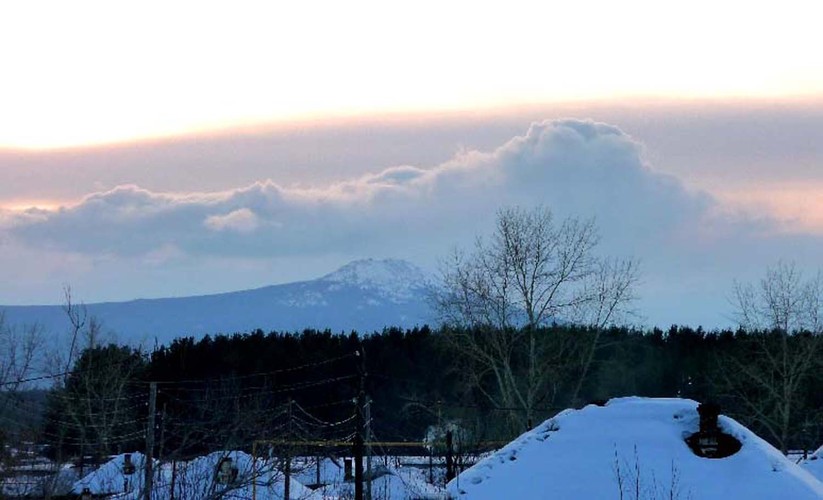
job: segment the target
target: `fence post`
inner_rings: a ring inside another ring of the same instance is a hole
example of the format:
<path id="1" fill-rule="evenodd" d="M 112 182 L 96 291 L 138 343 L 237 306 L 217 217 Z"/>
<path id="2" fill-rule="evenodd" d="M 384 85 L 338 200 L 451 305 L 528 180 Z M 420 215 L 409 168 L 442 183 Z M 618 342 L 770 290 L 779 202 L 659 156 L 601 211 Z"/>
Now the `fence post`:
<path id="1" fill-rule="evenodd" d="M 451 430 L 446 431 L 446 483 L 447 483 L 456 476 L 455 472 L 453 452 L 453 434 Z"/>
<path id="2" fill-rule="evenodd" d="M 144 484 L 144 500 L 151 500 L 151 496 L 153 479 L 153 460 L 154 444 L 155 422 L 157 387 L 157 382 L 151 382 L 150 385 L 148 425 L 146 435 L 146 450 L 144 468 L 145 477 Z"/>

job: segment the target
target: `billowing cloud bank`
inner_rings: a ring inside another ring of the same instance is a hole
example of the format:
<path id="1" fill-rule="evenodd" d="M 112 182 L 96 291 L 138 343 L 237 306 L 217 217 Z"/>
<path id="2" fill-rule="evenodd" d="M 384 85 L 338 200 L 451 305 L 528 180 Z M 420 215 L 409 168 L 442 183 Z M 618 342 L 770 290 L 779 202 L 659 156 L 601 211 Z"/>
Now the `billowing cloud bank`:
<path id="1" fill-rule="evenodd" d="M 287 187 L 268 180 L 228 191 L 179 193 L 152 192 L 130 184 L 88 195 L 76 204 L 51 211 L 38 209 L 3 216 L 4 237 L 26 247 L 50 252 L 84 256 L 104 256 L 114 269 L 118 260 L 147 262 L 172 256 L 176 259 L 269 259 L 289 266 L 289 259 L 313 259 L 373 256 L 399 256 L 429 263 L 455 245 L 467 245 L 476 234 L 489 230 L 496 210 L 505 205 L 535 206 L 542 203 L 562 216 L 596 217 L 603 236 L 603 252 L 641 258 L 646 269 L 646 294 L 654 298 L 640 305 L 656 323 L 683 321 L 681 316 L 662 319 L 663 310 L 715 307 L 712 312 L 729 309 L 716 290 L 727 290 L 739 270 L 785 256 L 786 246 L 762 236 L 769 224 L 729 218 L 709 194 L 688 191 L 678 179 L 655 170 L 644 161 L 642 145 L 614 126 L 571 119 L 534 123 L 526 133 L 489 152 L 467 151 L 440 165 L 429 168 L 401 165 L 345 182 L 321 187 Z M 757 244 L 757 259 L 744 247 Z M 306 270 L 306 278 L 328 269 Z M 799 247 L 810 248 L 807 240 Z M 712 288 L 714 296 L 704 294 Z"/>
<path id="2" fill-rule="evenodd" d="M 360 247 L 379 248 L 388 240 L 444 236 L 467 224 L 477 230 L 502 204 L 545 204 L 562 213 L 597 217 L 605 232 L 643 239 L 652 230 L 674 234 L 706 215 L 712 203 L 708 198 L 687 193 L 677 180 L 652 170 L 643 162 L 640 145 L 615 127 L 587 121 L 566 120 L 533 124 L 527 132 L 489 153 L 469 152 L 431 169 L 406 166 L 389 168 L 377 174 L 321 188 L 286 188 L 268 180 L 233 190 L 209 193 L 157 193 L 130 184 L 87 196 L 80 203 L 53 211 L 33 211 L 15 217 L 10 232 L 29 244 L 87 253 L 103 252 L 118 255 L 142 254 L 171 244 L 190 254 L 212 254 L 242 256 L 277 256 L 338 250 L 360 251 Z"/>

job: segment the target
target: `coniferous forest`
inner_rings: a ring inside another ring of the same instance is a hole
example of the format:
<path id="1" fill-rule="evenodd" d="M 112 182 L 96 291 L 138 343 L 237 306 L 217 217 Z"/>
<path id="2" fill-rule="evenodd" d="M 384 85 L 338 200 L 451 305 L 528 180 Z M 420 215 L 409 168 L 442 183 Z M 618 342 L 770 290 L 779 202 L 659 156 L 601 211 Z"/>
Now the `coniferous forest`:
<path id="1" fill-rule="evenodd" d="M 344 442 L 350 441 L 360 394 L 366 398 L 374 442 L 421 442 L 439 426 L 459 426 L 467 448 L 507 440 L 561 410 L 622 396 L 683 397 L 720 403 L 723 413 L 739 420 L 780 449 L 810 449 L 823 442 L 823 423 L 819 417 L 823 402 L 823 370 L 794 368 L 785 374 L 763 352 L 779 352 L 781 344 L 787 355 L 800 356 L 813 336 L 801 334 L 786 336 L 776 332 L 712 331 L 672 326 L 668 331 L 610 328 L 596 336 L 593 329 L 554 325 L 534 332 L 541 345 L 549 377 L 539 400 L 533 402 L 533 422 L 525 419 L 526 408 L 513 397 L 509 406 L 500 405 L 499 369 L 483 363 L 449 339 L 470 335 L 517 337 L 521 331 L 458 331 L 425 327 L 408 330 L 390 329 L 368 335 L 307 331 L 298 334 L 256 331 L 245 334 L 221 335 L 201 339 L 181 338 L 148 354 L 116 344 L 84 350 L 62 386 L 46 393 L 43 418 L 31 418 L 30 434 L 47 443 L 53 457 L 102 456 L 144 447 L 151 384 L 155 386 L 156 443 L 161 458 L 183 459 L 216 449 L 249 449 L 257 442 L 278 440 Z M 516 345 L 504 361 L 516 378 L 528 372 L 528 361 Z M 597 337 L 595 361 L 581 382 L 582 355 Z M 746 377 L 746 371 L 756 368 L 759 378 Z"/>

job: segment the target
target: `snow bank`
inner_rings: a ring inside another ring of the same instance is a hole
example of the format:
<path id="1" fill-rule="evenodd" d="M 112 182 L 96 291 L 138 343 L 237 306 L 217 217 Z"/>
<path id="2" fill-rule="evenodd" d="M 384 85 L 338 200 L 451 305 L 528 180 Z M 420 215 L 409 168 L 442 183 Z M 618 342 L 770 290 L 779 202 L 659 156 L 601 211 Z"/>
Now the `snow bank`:
<path id="1" fill-rule="evenodd" d="M 294 477 L 302 483 L 309 485 L 317 484 L 318 468 L 319 464 L 319 484 L 326 485 L 341 483 L 345 482 L 345 472 L 343 464 L 343 459 L 323 458 L 318 462 L 312 460 L 302 464 L 295 462 L 293 465 Z"/>
<path id="2" fill-rule="evenodd" d="M 70 494 L 74 484 L 78 479 L 76 470 L 71 465 L 60 465 L 46 460 L 34 467 L 30 468 L 26 466 L 3 470 L 2 479 L 0 483 L 0 498 L 43 498 Z"/>
<path id="3" fill-rule="evenodd" d="M 428 483 L 425 471 L 414 467 L 396 467 L 386 465 L 376 459 L 372 462 L 372 478 L 371 485 L 372 499 L 394 499 L 398 500 L 409 499 L 444 499 L 444 493 L 442 489 Z M 325 458 L 320 461 L 320 481 L 324 486 L 318 489 L 318 493 L 325 499 L 347 499 L 354 498 L 354 482 L 345 480 L 343 459 L 335 459 Z M 314 484 L 317 479 L 317 464 L 313 463 L 303 468 L 296 476 L 303 484 Z"/>
<path id="4" fill-rule="evenodd" d="M 172 480 L 174 474 L 174 498 L 198 498 L 249 499 L 256 495 L 257 500 L 283 500 L 285 493 L 285 483 L 283 475 L 272 463 L 262 460 L 255 460 L 249 455 L 240 451 L 219 451 L 187 462 L 178 462 L 173 468 L 170 464 L 158 465 L 152 491 L 152 500 L 163 500 L 171 498 Z M 119 455 L 75 483 L 73 492 L 79 494 L 87 487 L 92 493 L 122 500 L 137 500 L 142 496 L 145 457 L 139 453 L 131 453 L 131 459 L 136 469 L 133 474 L 124 474 L 125 455 Z M 318 500 L 323 498 L 293 478 L 290 482 L 290 500 Z M 230 459 L 231 467 L 226 469 L 230 472 L 225 479 L 218 476 L 218 465 L 225 459 Z"/>
<path id="5" fill-rule="evenodd" d="M 810 474 L 787 459 L 777 450 L 732 419 L 720 416 L 720 428 L 743 443 L 740 451 L 730 457 L 719 459 L 700 458 L 693 454 L 683 439 L 698 430 L 697 403 L 691 400 L 675 399 L 624 398 L 612 400 L 604 406 L 591 405 L 579 410 L 567 410 L 548 420 L 461 474 L 449 483 L 448 490 L 453 497 L 476 500 L 509 498 L 526 499 L 561 498 L 600 499 L 620 497 L 621 483 L 625 498 L 635 498 L 638 490 L 641 498 L 758 499 L 823 499 L 823 485 Z"/>
<path id="6" fill-rule="evenodd" d="M 97 495 L 107 495 L 121 493 L 139 493 L 143 487 L 145 457 L 142 453 L 137 452 L 117 455 L 73 484 L 72 493 L 81 494 L 87 487 L 91 493 Z M 126 470 L 126 455 L 130 455 L 130 461 L 133 467 L 130 471 Z"/>
<path id="7" fill-rule="evenodd" d="M 397 468 L 389 466 L 380 465 L 373 468 L 374 477 L 371 483 L 372 499 L 399 500 L 409 499 L 422 500 L 440 500 L 445 497 L 444 492 L 439 488 L 427 482 L 425 471 L 412 467 L 403 467 Z M 331 483 L 318 490 L 324 499 L 347 499 L 354 498 L 354 482 L 343 482 L 341 483 Z M 364 491 L 369 487 L 364 484 Z"/>
<path id="8" fill-rule="evenodd" d="M 272 463 L 262 460 L 254 460 L 249 454 L 239 451 L 218 451 L 183 464 L 178 464 L 175 471 L 175 498 L 205 498 L 248 499 L 255 493 L 258 500 L 284 499 L 285 489 L 284 475 Z M 321 498 L 292 477 L 290 483 L 290 499 L 312 500 Z M 236 471 L 228 481 L 219 481 L 217 472 L 219 464 L 226 459 L 231 459 L 231 465 Z M 167 468 L 164 471 L 164 485 L 160 485 L 161 493 L 155 498 L 167 498 L 171 485 L 171 470 Z"/>
<path id="9" fill-rule="evenodd" d="M 820 481 L 823 482 L 823 446 L 822 446 L 812 454 L 805 460 L 801 464 L 802 467 L 814 476 Z"/>

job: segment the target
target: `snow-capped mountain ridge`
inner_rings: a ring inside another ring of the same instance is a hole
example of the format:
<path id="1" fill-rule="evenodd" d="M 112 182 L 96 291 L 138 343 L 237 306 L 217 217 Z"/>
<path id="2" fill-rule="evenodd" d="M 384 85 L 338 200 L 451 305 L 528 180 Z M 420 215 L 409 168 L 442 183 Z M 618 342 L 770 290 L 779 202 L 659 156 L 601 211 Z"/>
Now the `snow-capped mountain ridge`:
<path id="1" fill-rule="evenodd" d="M 177 337 L 186 336 L 201 337 L 207 334 L 249 332 L 254 330 L 290 332 L 301 331 L 308 328 L 338 332 L 356 331 L 366 333 L 393 326 L 407 328 L 432 323 L 433 315 L 427 301 L 425 273 L 411 263 L 394 259 L 367 259 L 352 262 L 318 279 L 263 287 L 255 289 L 200 296 L 134 300 L 126 302 L 87 304 L 88 313 L 99 320 L 105 330 L 113 332 L 119 341 L 133 343 L 152 342 L 166 343 Z M 26 325 L 38 324 L 47 331 L 59 334 L 68 330 L 68 322 L 60 305 L 48 306 L 0 306 L 9 324 Z"/>
<path id="2" fill-rule="evenodd" d="M 331 283 L 331 287 L 340 286 L 349 286 L 376 291 L 385 298 L 396 301 L 402 301 L 414 296 L 415 292 L 425 289 L 427 278 L 421 269 L 407 261 L 396 259 L 369 259 L 355 260 L 337 270 L 322 277 L 319 281 Z"/>

